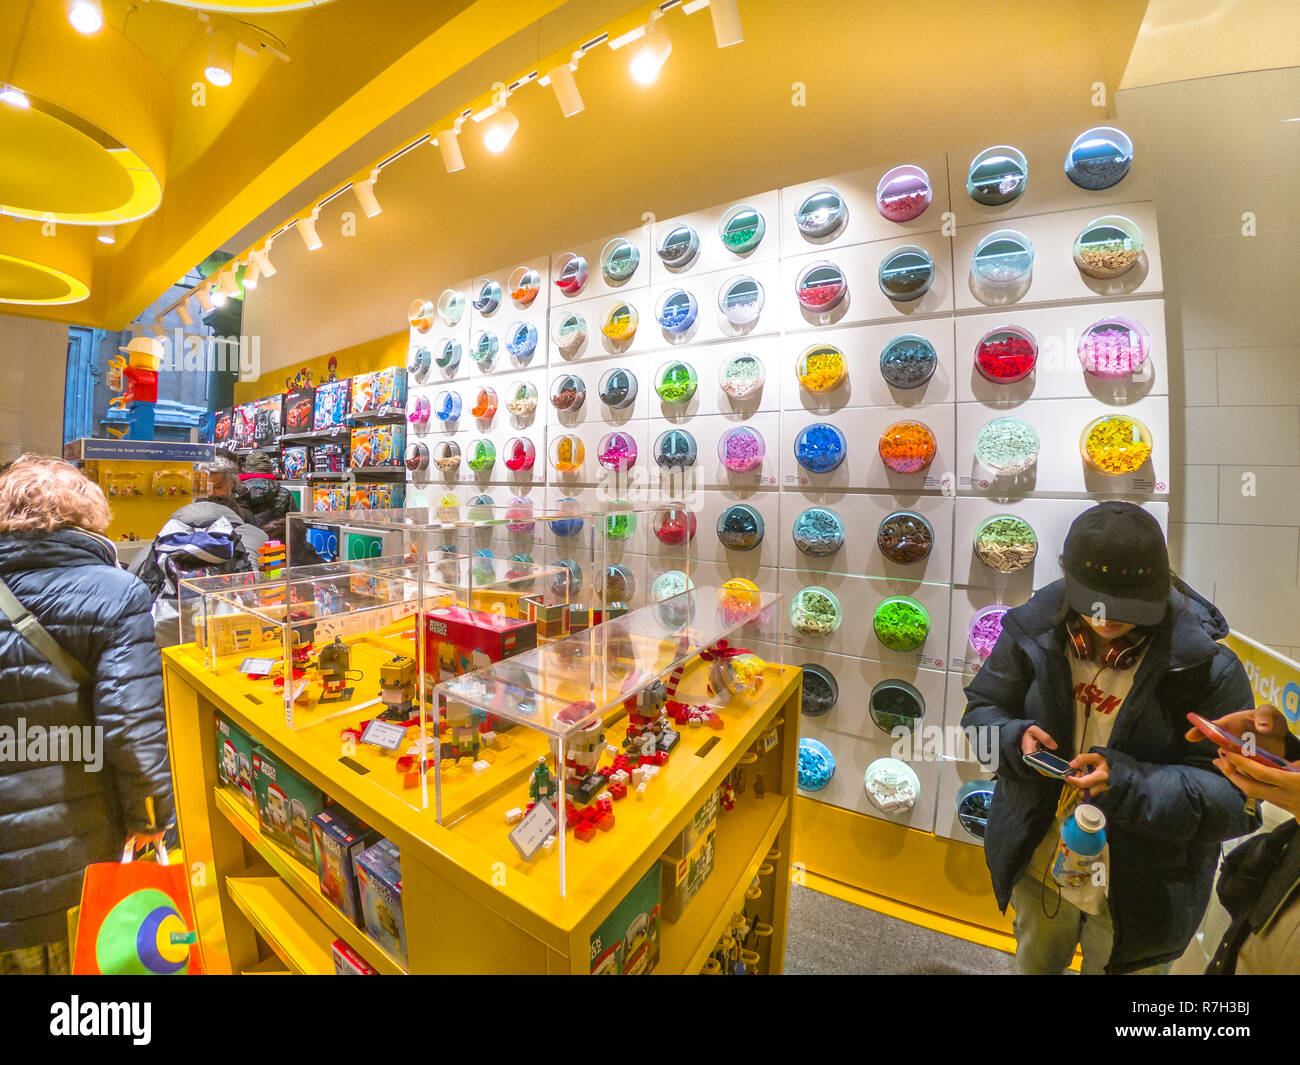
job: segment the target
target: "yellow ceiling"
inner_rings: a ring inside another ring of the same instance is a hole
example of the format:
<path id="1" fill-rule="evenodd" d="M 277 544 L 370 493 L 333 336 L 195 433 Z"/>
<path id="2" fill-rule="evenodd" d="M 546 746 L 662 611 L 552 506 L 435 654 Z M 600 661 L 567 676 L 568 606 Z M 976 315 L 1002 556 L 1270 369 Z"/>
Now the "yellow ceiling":
<path id="1" fill-rule="evenodd" d="M 1145 0 L 1005 0 L 991 7 L 962 0 L 917 0 L 900 19 L 895 7 L 859 0 L 818 8 L 787 0 L 740 0 L 746 42 L 720 52 L 712 46 L 708 12 L 668 15 L 709 40 L 693 51 L 683 39 L 660 82 L 648 91 L 634 89 L 626 75 L 627 53 L 599 49 L 584 61 L 577 78 L 589 108 L 577 119 L 563 120 L 549 89 L 529 87 L 510 103 L 521 118 L 520 135 L 501 158 L 485 158 L 472 125 L 465 174 L 434 174 L 430 208 L 464 218 L 459 201 L 527 199 L 530 172 L 557 194 L 554 207 L 579 198 L 592 205 L 630 138 L 638 160 L 657 144 L 661 171 L 647 176 L 661 210 L 666 181 L 674 199 L 689 202 L 730 168 L 743 188 L 748 158 L 757 152 L 793 179 L 808 172 L 799 155 L 823 156 L 826 143 L 860 141 L 865 156 L 893 143 L 935 144 L 959 131 L 1060 124 L 1086 113 L 1093 80 L 1117 87 L 1146 6 Z M 165 163 L 166 183 L 161 210 L 126 229 L 115 249 L 94 246 L 93 292 L 85 302 L 30 313 L 121 329 L 198 261 L 256 223 L 268 231 L 328 189 L 337 183 L 486 91 L 492 80 L 521 74 L 540 57 L 646 5 L 616 0 L 472 0 L 344 0 L 290 13 L 239 16 L 283 40 L 292 61 L 238 54 L 232 87 L 207 90 L 201 107 L 192 98 L 207 50 L 195 12 L 167 4 L 104 0 L 109 23 L 155 64 L 166 83 L 173 122 Z M 56 169 L 36 137 L 16 164 L 0 162 L 0 202 L 8 165 L 24 168 L 23 182 Z M 56 0 L 10 0 L 0 6 L 0 81 L 14 40 L 11 8 Z M 93 87 L 106 100 L 123 89 L 106 74 Z M 791 106 L 794 83 L 808 85 L 808 107 Z M 506 218 L 485 240 L 504 240 Z M 375 190 L 383 203 L 387 175 Z M 64 47 L 77 45 L 70 27 Z"/>

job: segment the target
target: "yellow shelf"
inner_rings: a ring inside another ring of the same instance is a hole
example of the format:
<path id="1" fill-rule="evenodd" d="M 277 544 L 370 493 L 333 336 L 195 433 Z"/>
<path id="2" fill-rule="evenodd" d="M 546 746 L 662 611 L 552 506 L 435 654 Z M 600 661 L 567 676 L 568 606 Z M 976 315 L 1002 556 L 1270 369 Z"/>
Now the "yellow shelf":
<path id="1" fill-rule="evenodd" d="M 215 801 L 218 809 L 271 868 L 293 891 L 318 919 L 333 932 L 329 939 L 342 938 L 381 974 L 398 974 L 406 972 L 404 967 L 391 957 L 362 930 L 357 928 L 343 913 L 321 894 L 316 874 L 261 835 L 258 821 L 251 811 L 229 792 L 219 788 L 215 790 Z"/>
<path id="2" fill-rule="evenodd" d="M 303 975 L 327 975 L 335 973 L 330 945 L 334 937 L 328 927 L 318 920 L 278 875 L 266 875 L 234 876 L 226 878 L 227 889 L 233 902 L 292 973 Z"/>
<path id="3" fill-rule="evenodd" d="M 772 846 L 790 811 L 789 797 L 767 796 L 761 800 L 743 795 L 733 811 L 720 814 L 715 837 L 714 869 L 677 923 L 661 923 L 661 955 L 657 973 L 693 975 L 698 973 L 725 930 L 732 915 L 743 908 L 745 893 Z"/>

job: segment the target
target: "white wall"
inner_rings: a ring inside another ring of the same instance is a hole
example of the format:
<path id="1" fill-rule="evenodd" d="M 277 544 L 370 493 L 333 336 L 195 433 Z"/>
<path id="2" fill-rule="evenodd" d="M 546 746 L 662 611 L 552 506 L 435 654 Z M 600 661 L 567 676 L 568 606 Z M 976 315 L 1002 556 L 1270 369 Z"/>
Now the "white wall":
<path id="1" fill-rule="evenodd" d="M 66 371 L 68 326 L 60 323 L 0 315 L 0 462 L 9 462 L 25 451 L 59 456 L 62 450 L 63 406 Z"/>
<path id="2" fill-rule="evenodd" d="M 1235 630 L 1300 658 L 1300 307 L 1295 288 L 1300 272 L 1300 198 L 1294 194 L 1300 164 L 1300 67 L 1175 82 L 1121 92 L 1118 104 L 1120 122 L 1143 120 L 1155 163 L 1157 212 L 1164 263 L 1171 378 L 1172 476 L 1170 546 L 1175 567 L 1199 591 L 1214 598 Z"/>

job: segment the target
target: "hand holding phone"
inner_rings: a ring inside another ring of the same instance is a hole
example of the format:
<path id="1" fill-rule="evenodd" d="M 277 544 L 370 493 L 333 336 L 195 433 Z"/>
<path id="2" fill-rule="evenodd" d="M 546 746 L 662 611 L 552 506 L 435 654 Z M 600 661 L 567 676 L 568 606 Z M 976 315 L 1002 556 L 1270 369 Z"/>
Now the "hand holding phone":
<path id="1" fill-rule="evenodd" d="M 1045 775 L 1057 779 L 1063 780 L 1067 777 L 1078 772 L 1068 761 L 1044 749 L 1040 749 L 1035 751 L 1022 754 L 1024 762 Z"/>
<path id="2" fill-rule="evenodd" d="M 1255 746 L 1252 752 L 1245 751 L 1245 742 L 1242 737 L 1195 713 L 1188 713 L 1187 718 L 1198 731 L 1218 746 L 1276 770 L 1288 772 L 1297 772 L 1286 760 Z"/>

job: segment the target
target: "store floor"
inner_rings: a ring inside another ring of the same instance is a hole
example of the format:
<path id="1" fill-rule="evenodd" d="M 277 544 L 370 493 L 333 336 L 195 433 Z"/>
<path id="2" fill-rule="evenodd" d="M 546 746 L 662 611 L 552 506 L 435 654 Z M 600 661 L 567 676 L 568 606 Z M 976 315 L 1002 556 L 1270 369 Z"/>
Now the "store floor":
<path id="1" fill-rule="evenodd" d="M 904 922 L 803 887 L 792 884 L 785 965 L 787 975 L 878 974 L 1010 974 L 1012 967 L 1011 955 Z"/>

